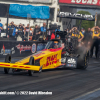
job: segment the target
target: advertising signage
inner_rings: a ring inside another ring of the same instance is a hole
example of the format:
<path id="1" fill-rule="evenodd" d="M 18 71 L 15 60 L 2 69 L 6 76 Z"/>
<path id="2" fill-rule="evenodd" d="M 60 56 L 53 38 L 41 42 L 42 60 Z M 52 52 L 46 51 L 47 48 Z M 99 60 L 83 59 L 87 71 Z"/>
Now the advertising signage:
<path id="1" fill-rule="evenodd" d="M 13 2 L 11 1 L 16 2 L 28 2 L 31 3 L 29 2 L 34 3 L 52 3 L 52 0 L 0 0 L 0 1 L 4 1 Z"/>
<path id="2" fill-rule="evenodd" d="M 91 7 L 91 8 L 95 6 L 95 8 L 100 7 L 100 0 L 59 0 L 59 3 L 62 4 L 66 4 L 73 5 L 73 6 L 77 5 L 81 7 L 82 7 L 82 5 L 85 7 Z"/>
<path id="3" fill-rule="evenodd" d="M 81 14 L 74 13 L 64 12 L 60 12 L 56 15 L 58 16 L 56 17 L 65 18 L 77 19 L 84 20 L 95 21 L 95 15 L 91 15 Z"/>

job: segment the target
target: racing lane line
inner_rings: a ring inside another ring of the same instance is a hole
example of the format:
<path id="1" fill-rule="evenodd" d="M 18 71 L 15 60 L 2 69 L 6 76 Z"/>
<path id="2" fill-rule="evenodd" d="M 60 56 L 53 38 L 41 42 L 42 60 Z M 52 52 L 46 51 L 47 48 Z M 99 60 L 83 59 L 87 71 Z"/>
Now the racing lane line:
<path id="1" fill-rule="evenodd" d="M 46 81 L 58 78 L 71 76 L 74 75 L 76 75 L 76 73 L 70 73 L 72 74 L 59 75 L 51 77 L 46 78 L 33 81 L 22 83 L 12 85 L 3 87 L 0 87 L 0 90 L 5 90 L 10 88 L 14 88 L 20 86 L 31 84 L 34 83 L 32 84 L 44 81 Z"/>
<path id="2" fill-rule="evenodd" d="M 85 95 L 89 95 L 100 90 L 100 88 L 96 89 L 92 91 L 86 93 L 80 96 L 76 97 L 72 99 L 69 100 L 83 100 L 80 98 L 87 96 Z M 99 94 L 99 96 L 100 96 L 100 95 Z"/>
<path id="3" fill-rule="evenodd" d="M 8 76 L 0 76 L 0 79 L 5 78 L 10 78 L 11 76 L 6 77 Z"/>

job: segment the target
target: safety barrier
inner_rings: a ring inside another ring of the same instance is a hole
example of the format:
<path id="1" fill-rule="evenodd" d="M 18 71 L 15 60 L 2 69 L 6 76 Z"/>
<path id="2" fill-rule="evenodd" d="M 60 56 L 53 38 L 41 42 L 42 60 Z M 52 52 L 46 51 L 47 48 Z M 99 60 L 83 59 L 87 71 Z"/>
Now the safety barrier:
<path id="1" fill-rule="evenodd" d="M 0 58 L 6 58 L 4 57 L 8 54 L 11 54 L 12 57 L 23 57 L 28 56 L 38 51 L 40 51 L 44 49 L 47 42 L 48 41 L 41 41 L 43 42 L 37 41 L 0 41 Z"/>

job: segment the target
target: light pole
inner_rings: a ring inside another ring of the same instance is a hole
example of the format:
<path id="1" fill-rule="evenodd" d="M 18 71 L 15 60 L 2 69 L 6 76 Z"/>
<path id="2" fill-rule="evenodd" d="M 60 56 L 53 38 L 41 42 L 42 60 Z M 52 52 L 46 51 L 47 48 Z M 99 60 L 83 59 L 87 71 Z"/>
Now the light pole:
<path id="1" fill-rule="evenodd" d="M 31 14 L 27 14 L 27 18 L 29 19 L 29 29 L 28 36 L 28 40 L 29 42 L 29 38 L 30 30 L 30 24 Z M 33 1 L 34 0 L 29 0 L 29 4 L 31 4 Z"/>
<path id="2" fill-rule="evenodd" d="M 95 27 L 97 23 L 97 13 L 96 11 L 95 18 Z"/>

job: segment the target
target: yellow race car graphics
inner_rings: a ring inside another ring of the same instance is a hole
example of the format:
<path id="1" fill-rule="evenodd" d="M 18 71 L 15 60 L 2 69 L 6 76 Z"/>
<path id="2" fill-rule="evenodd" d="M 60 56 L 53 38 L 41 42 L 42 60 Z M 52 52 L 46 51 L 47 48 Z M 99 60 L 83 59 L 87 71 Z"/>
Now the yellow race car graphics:
<path id="1" fill-rule="evenodd" d="M 81 62 L 82 63 L 80 63 L 82 67 L 80 67 L 86 69 L 87 67 L 87 63 L 86 63 L 88 59 L 87 55 L 85 55 L 81 61 L 80 60 L 76 60 L 80 57 L 82 57 L 78 54 L 73 54 L 73 52 L 69 53 L 70 52 L 66 52 L 69 50 L 64 47 L 66 46 L 62 46 L 62 41 L 56 39 L 56 40 L 49 41 L 46 46 L 44 50 L 40 51 L 25 58 L 14 63 L 11 63 L 11 56 L 9 55 L 6 56 L 5 61 L 6 62 L 0 62 L 0 67 L 4 67 L 4 71 L 7 75 L 8 73 L 10 68 L 11 68 L 13 72 L 17 70 L 15 69 L 19 69 L 19 71 L 22 70 L 27 70 L 29 74 L 29 75 L 33 75 L 32 74 L 33 71 L 37 71 L 41 72 L 42 70 L 49 69 L 53 69 L 61 66 L 62 68 L 62 65 L 66 65 L 63 67 L 70 67 L 77 68 L 77 62 Z"/>
<path id="2" fill-rule="evenodd" d="M 14 63 L 8 63 L 10 62 L 9 58 L 10 60 L 10 55 L 7 56 L 9 57 L 5 59 L 7 59 L 6 63 L 0 62 L 0 67 L 9 68 L 15 69 L 30 70 L 39 71 L 42 65 L 42 70 L 47 69 L 52 69 L 58 67 L 62 65 L 61 62 L 61 56 L 63 47 L 62 49 L 61 44 L 59 47 L 59 43 L 57 41 L 53 41 L 53 43 L 52 41 L 49 49 L 49 47 L 43 50 L 36 53 L 25 58 Z M 32 58 L 33 56 L 33 60 L 31 64 L 30 63 L 30 58 Z M 59 48 L 54 48 L 57 47 Z"/>

